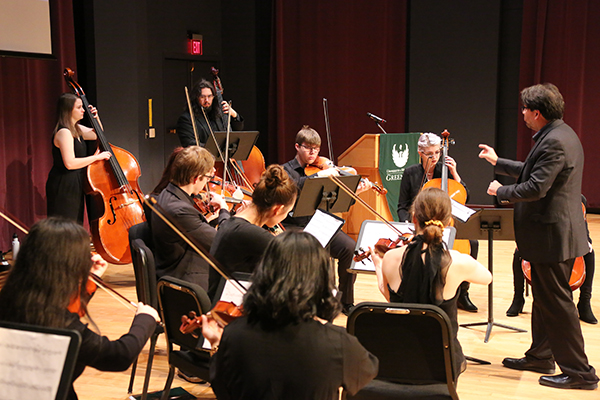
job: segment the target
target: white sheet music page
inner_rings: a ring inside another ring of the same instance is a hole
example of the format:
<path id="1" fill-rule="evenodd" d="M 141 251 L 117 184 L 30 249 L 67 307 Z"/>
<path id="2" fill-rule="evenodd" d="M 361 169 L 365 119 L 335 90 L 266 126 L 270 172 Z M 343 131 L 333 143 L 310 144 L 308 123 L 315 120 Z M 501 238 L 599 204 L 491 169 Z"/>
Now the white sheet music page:
<path id="1" fill-rule="evenodd" d="M 21 399 L 54 400 L 58 390 L 70 342 L 70 337 L 66 336 L 35 332 L 31 332 L 14 329 L 0 328 L 0 399 Z"/>
<path id="2" fill-rule="evenodd" d="M 326 212 L 324 212 L 318 208 L 315 213 L 305 228 L 304 231 L 309 233 L 318 239 L 322 246 L 325 248 L 331 239 L 345 222 L 344 220 Z"/>

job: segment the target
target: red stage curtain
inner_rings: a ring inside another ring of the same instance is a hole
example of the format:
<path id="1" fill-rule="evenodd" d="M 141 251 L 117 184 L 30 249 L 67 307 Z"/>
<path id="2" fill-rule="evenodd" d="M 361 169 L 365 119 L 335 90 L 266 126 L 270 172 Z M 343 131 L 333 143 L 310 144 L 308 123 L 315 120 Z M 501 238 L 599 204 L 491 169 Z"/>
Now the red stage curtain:
<path id="1" fill-rule="evenodd" d="M 0 180 L 0 209 L 8 211 L 27 226 L 46 216 L 45 183 L 52 164 L 50 141 L 52 131 L 56 122 L 55 114 L 56 102 L 59 95 L 67 90 L 62 73 L 65 66 L 76 66 L 72 2 L 68 1 L 51 0 L 53 50 L 57 60 L 39 60 L 20 58 L 0 58 L 0 170 L 5 174 Z M 22 241 L 24 235 L 10 224 L 0 218 L 0 250 L 7 251 L 10 247 L 12 234 L 18 232 Z"/>
<path id="2" fill-rule="evenodd" d="M 387 120 L 384 126 L 387 132 L 405 132 L 405 118 L 407 18 L 408 1 L 402 0 L 372 1 L 354 1 L 338 0 L 330 1 L 276 0 L 274 8 L 273 63 L 271 70 L 270 140 L 269 154 L 277 154 L 277 162 L 284 163 L 295 156 L 294 143 L 295 135 L 304 124 L 309 125 L 320 133 L 323 141 L 321 155 L 328 157 L 328 151 L 322 98 L 328 98 L 333 153 L 336 158 L 365 133 L 380 133 L 379 128 L 365 115 L 368 111 Z"/>
<path id="3" fill-rule="evenodd" d="M 600 73 L 600 47 L 597 43 L 600 39 L 600 2 L 593 0 L 529 0 L 524 2 L 520 84 L 522 88 L 538 83 L 551 82 L 559 88 L 565 100 L 566 106 L 564 120 L 577 132 L 583 145 L 585 153 L 585 165 L 583 181 L 583 193 L 587 198 L 589 208 L 600 208 L 600 186 L 595 175 L 600 169 L 600 157 L 595 155 L 595 150 L 600 148 L 600 136 L 597 132 L 600 122 Z M 524 124 L 520 117 L 518 145 L 518 156 L 521 161 L 525 159 L 532 145 L 531 137 L 532 133 Z"/>

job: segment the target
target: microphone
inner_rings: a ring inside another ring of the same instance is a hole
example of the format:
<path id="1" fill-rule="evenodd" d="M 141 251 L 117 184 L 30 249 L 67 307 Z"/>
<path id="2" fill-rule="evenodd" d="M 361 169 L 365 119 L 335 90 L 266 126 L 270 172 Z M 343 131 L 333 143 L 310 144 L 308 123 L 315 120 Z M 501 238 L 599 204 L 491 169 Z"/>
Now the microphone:
<path id="1" fill-rule="evenodd" d="M 367 116 L 373 120 L 377 123 L 385 123 L 386 121 L 386 120 L 375 115 L 371 113 L 367 112 Z"/>

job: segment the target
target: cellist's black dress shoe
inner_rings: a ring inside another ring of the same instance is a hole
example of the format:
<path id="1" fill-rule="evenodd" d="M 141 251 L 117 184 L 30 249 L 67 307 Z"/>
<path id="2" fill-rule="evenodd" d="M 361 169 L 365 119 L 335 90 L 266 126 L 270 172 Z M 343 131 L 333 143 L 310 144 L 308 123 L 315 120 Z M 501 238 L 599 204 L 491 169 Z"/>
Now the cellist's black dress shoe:
<path id="1" fill-rule="evenodd" d="M 598 387 L 597 383 L 591 383 L 578 381 L 571 377 L 565 374 L 558 374 L 560 375 L 548 376 L 541 376 L 539 379 L 539 383 L 542 385 L 556 388 L 569 389 L 576 389 L 593 390 Z"/>
<path id="2" fill-rule="evenodd" d="M 521 358 L 505 358 L 502 363 L 506 367 L 511 369 L 520 370 L 525 370 L 537 372 L 547 374 L 551 374 L 555 372 L 554 361 L 530 361 L 525 357 Z"/>
<path id="3" fill-rule="evenodd" d="M 471 302 L 467 291 L 461 291 L 457 300 L 457 306 L 461 309 L 470 312 L 477 312 L 478 310 L 477 306 Z"/>

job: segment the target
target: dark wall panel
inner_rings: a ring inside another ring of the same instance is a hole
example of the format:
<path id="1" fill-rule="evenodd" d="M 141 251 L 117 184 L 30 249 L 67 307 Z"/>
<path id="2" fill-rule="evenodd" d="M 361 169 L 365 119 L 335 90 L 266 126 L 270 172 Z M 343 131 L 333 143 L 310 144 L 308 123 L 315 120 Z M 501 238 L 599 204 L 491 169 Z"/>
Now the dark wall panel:
<path id="1" fill-rule="evenodd" d="M 457 160 L 459 173 L 470 189 L 471 195 L 470 203 L 491 204 L 493 199 L 485 193 L 488 184 L 493 178 L 492 166 L 477 157 L 479 143 L 495 144 L 496 121 L 497 115 L 498 50 L 501 8 L 501 0 L 480 1 L 476 0 L 447 1 L 433 0 L 411 1 L 409 38 L 408 121 L 408 132 L 433 132 L 438 134 L 447 128 L 457 144 L 450 147 L 449 154 Z"/>

